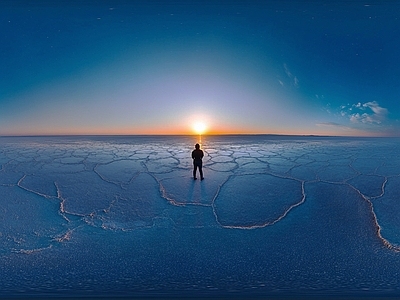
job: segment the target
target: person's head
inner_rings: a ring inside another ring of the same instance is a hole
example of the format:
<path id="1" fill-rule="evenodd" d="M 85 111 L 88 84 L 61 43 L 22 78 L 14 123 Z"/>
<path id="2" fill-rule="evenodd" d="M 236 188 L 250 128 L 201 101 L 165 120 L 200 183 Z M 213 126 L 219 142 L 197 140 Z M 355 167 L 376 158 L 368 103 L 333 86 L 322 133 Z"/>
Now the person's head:
<path id="1" fill-rule="evenodd" d="M 199 149 L 200 147 L 201 146 L 197 143 L 195 146 L 195 149 Z"/>

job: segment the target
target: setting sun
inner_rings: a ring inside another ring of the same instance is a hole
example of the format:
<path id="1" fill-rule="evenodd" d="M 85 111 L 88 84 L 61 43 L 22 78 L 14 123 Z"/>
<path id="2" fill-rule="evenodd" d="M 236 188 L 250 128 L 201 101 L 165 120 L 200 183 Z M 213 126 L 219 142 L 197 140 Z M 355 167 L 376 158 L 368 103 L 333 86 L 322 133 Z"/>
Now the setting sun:
<path id="1" fill-rule="evenodd" d="M 194 132 L 200 135 L 204 133 L 206 131 L 207 127 L 203 122 L 197 122 L 193 124 L 193 128 Z"/>

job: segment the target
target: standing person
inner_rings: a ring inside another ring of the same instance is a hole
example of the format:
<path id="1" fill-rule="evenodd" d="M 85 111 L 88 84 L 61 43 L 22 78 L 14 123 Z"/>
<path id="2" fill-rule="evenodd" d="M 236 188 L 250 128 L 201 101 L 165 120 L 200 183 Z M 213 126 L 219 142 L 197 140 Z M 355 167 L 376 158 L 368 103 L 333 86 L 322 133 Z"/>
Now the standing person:
<path id="1" fill-rule="evenodd" d="M 203 151 L 200 149 L 200 145 L 198 144 L 195 145 L 195 150 L 192 151 L 192 156 L 194 168 L 193 171 L 193 177 L 195 181 L 196 179 L 196 173 L 198 167 L 199 169 L 199 171 L 201 180 L 205 179 L 204 178 L 203 176 L 202 165 L 202 159 L 204 155 Z"/>

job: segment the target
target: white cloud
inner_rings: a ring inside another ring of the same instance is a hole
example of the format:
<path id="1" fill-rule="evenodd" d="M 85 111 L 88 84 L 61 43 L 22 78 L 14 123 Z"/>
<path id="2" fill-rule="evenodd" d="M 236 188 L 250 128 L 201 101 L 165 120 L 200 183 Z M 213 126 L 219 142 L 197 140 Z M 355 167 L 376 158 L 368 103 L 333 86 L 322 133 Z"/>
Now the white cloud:
<path id="1" fill-rule="evenodd" d="M 386 108 L 381 107 L 377 101 L 370 101 L 372 102 L 367 102 L 363 104 L 359 102 L 350 106 L 341 106 L 340 115 L 349 117 L 349 118 L 352 123 L 377 124 L 381 124 L 386 118 L 388 111 Z"/>
<path id="2" fill-rule="evenodd" d="M 294 86 L 297 88 L 299 88 L 299 81 L 297 77 L 295 75 L 294 80 Z"/>
<path id="3" fill-rule="evenodd" d="M 292 73 L 290 72 L 288 68 L 286 63 L 285 62 L 284 67 L 285 71 L 288 77 L 291 78 L 293 77 Z"/>
<path id="4" fill-rule="evenodd" d="M 353 104 L 353 107 L 360 108 L 360 109 L 364 109 L 364 107 L 359 101 L 357 104 Z"/>
<path id="5" fill-rule="evenodd" d="M 371 109 L 376 115 L 385 116 L 387 115 L 388 111 L 387 109 L 379 106 L 378 102 L 374 101 L 370 102 L 368 102 L 362 105 L 365 107 L 367 107 Z"/>
<path id="6" fill-rule="evenodd" d="M 285 72 L 287 76 L 291 81 L 291 85 L 295 87 L 295 88 L 299 88 L 300 86 L 299 82 L 300 82 L 297 76 L 293 75 L 289 69 L 286 63 L 285 62 L 283 66 L 285 71 Z M 283 87 L 282 83 L 281 84 Z"/>

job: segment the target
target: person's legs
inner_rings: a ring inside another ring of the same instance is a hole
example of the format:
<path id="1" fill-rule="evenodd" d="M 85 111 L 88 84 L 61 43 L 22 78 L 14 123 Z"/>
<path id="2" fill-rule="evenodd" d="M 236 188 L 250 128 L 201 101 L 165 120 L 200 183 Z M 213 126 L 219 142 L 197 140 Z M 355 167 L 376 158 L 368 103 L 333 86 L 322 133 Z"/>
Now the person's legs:
<path id="1" fill-rule="evenodd" d="M 202 163 L 201 163 L 197 166 L 199 167 L 199 171 L 201 180 L 203 180 L 204 179 L 203 174 L 202 167 Z"/>
<path id="2" fill-rule="evenodd" d="M 193 174 L 193 178 L 196 179 L 197 164 L 194 162 L 193 166 L 194 164 Z"/>

